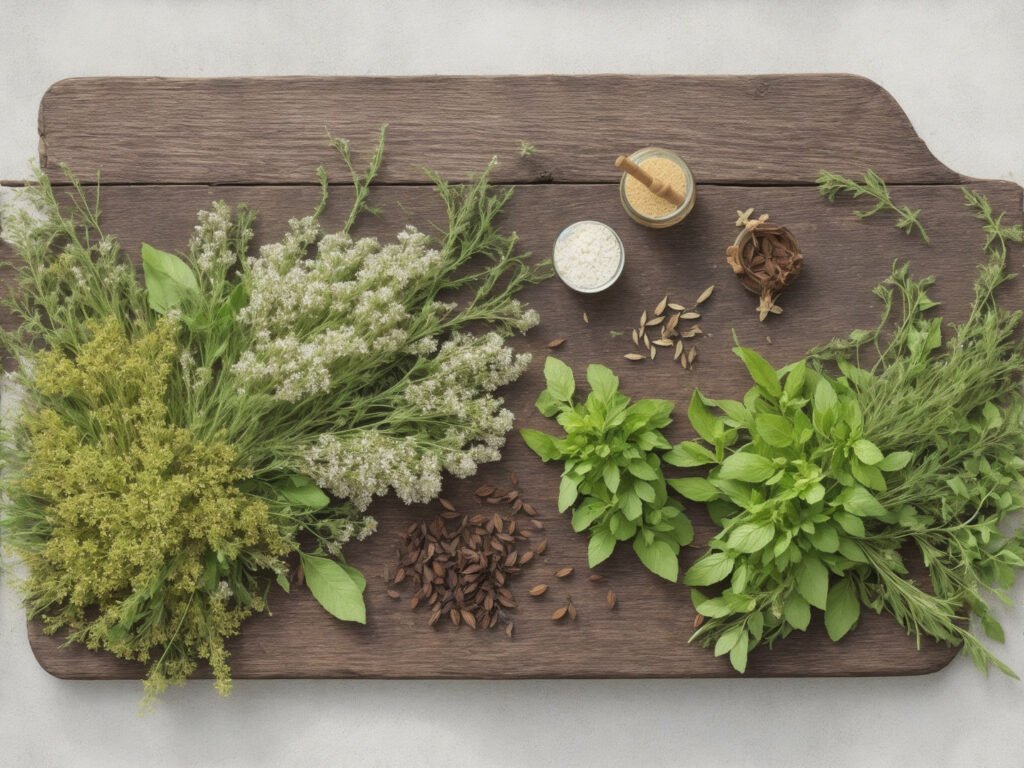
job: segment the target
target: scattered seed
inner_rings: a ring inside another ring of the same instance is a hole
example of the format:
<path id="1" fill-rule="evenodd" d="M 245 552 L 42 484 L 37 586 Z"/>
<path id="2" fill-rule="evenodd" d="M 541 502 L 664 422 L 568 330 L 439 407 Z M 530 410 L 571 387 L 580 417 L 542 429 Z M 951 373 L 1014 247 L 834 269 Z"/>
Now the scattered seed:
<path id="1" fill-rule="evenodd" d="M 595 583 L 603 582 L 607 580 L 605 576 L 595 573 L 588 576 L 588 581 Z"/>
<path id="2" fill-rule="evenodd" d="M 632 331 L 632 339 L 634 346 L 639 346 L 639 334 L 635 327 Z"/>
<path id="3" fill-rule="evenodd" d="M 657 305 L 654 311 L 656 315 L 660 315 L 664 314 L 666 307 L 668 303 L 668 299 L 667 294 Z"/>
<path id="4" fill-rule="evenodd" d="M 666 324 L 663 328 L 663 332 L 667 335 L 671 335 L 675 332 L 681 317 L 678 313 L 671 316 Z"/>
<path id="5" fill-rule="evenodd" d="M 770 336 L 766 336 L 766 340 L 769 345 L 771 345 L 772 344 L 772 340 Z"/>
<path id="6" fill-rule="evenodd" d="M 616 605 L 617 601 L 616 595 L 613 590 L 608 590 L 606 598 L 607 603 L 610 609 L 614 609 Z"/>
<path id="7" fill-rule="evenodd" d="M 543 555 L 547 548 L 547 539 L 543 539 L 533 548 L 537 555 Z"/>
<path id="8" fill-rule="evenodd" d="M 529 590 L 529 595 L 536 597 L 543 595 L 547 591 L 548 587 L 546 584 L 538 584 Z"/>
<path id="9" fill-rule="evenodd" d="M 572 574 L 575 569 L 571 566 L 567 566 L 558 570 L 553 574 L 558 578 L 565 578 Z"/>
<path id="10" fill-rule="evenodd" d="M 577 617 L 577 612 L 576 608 L 574 604 L 570 599 L 567 605 L 567 612 L 571 621 L 575 621 Z"/>
<path id="11" fill-rule="evenodd" d="M 568 611 L 568 606 L 564 606 L 557 609 L 553 612 L 551 616 L 552 620 L 557 622 L 564 618 Z"/>
<path id="12" fill-rule="evenodd" d="M 476 489 L 475 494 L 478 497 L 486 497 L 491 495 L 496 490 L 493 486 L 484 484 L 486 485 L 482 485 Z"/>
<path id="13" fill-rule="evenodd" d="M 651 346 L 649 350 L 649 356 L 651 360 L 655 360 L 657 352 L 657 348 L 653 346 Z"/>
<path id="14" fill-rule="evenodd" d="M 681 341 L 676 341 L 675 346 L 673 357 L 674 360 L 678 360 L 683 352 L 683 345 Z"/>
<path id="15" fill-rule="evenodd" d="M 691 366 L 697 357 L 697 347 L 690 347 L 687 353 L 687 362 Z"/>
<path id="16" fill-rule="evenodd" d="M 645 309 L 641 315 L 639 324 L 642 328 L 646 326 L 648 317 Z"/>
<path id="17" fill-rule="evenodd" d="M 647 358 L 643 355 L 635 353 L 628 353 L 624 355 L 625 359 L 632 361 L 639 361 Z"/>
<path id="18" fill-rule="evenodd" d="M 583 314 L 583 320 L 585 324 L 589 324 L 589 319 L 588 315 L 586 311 L 584 311 Z"/>
<path id="19" fill-rule="evenodd" d="M 387 592 L 387 596 L 392 599 L 399 599 L 401 595 L 397 591 L 388 589 Z"/>
<path id="20" fill-rule="evenodd" d="M 532 504 L 528 503 L 523 503 L 522 508 L 524 512 L 528 515 L 532 517 L 536 516 L 538 514 L 536 508 Z"/>
<path id="21" fill-rule="evenodd" d="M 547 347 L 550 349 L 554 349 L 560 347 L 567 340 L 564 338 L 557 338 L 548 342 Z"/>
<path id="22" fill-rule="evenodd" d="M 688 365 L 687 360 L 687 356 L 685 355 L 681 355 L 679 359 L 680 364 L 683 369 L 687 369 Z"/>
<path id="23" fill-rule="evenodd" d="M 691 311 L 682 314 L 681 317 L 684 320 L 695 320 L 700 319 L 701 315 L 699 312 Z"/>
<path id="24" fill-rule="evenodd" d="M 711 285 L 702 292 L 696 301 L 696 304 L 699 305 L 706 301 L 712 294 L 714 289 L 714 285 Z"/>
<path id="25" fill-rule="evenodd" d="M 654 340 L 653 344 L 662 347 L 670 347 L 674 346 L 674 342 L 672 340 L 665 338 Z"/>
<path id="26" fill-rule="evenodd" d="M 465 609 L 461 609 L 460 613 L 464 622 L 472 628 L 476 628 L 477 624 L 475 616 L 469 610 Z"/>
<path id="27" fill-rule="evenodd" d="M 657 326 L 663 323 L 667 319 L 663 316 L 659 316 L 650 319 L 645 322 L 645 327 L 652 327 Z"/>
<path id="28" fill-rule="evenodd" d="M 685 311 L 685 307 L 681 304 L 669 302 L 668 307 L 677 312 L 681 312 Z"/>
<path id="29" fill-rule="evenodd" d="M 513 487 L 518 487 L 518 474 L 513 470 L 510 474 L 510 482 Z"/>
<path id="30" fill-rule="evenodd" d="M 703 335 L 703 332 L 699 325 L 695 325 L 686 331 L 679 334 L 681 338 L 687 339 L 695 337 L 699 335 Z"/>
<path id="31" fill-rule="evenodd" d="M 439 497 L 438 500 L 440 505 L 446 510 L 450 512 L 454 512 L 455 508 L 453 504 L 449 501 L 443 497 Z"/>
<path id="32" fill-rule="evenodd" d="M 649 351 L 651 347 L 650 339 L 644 333 L 641 338 L 646 349 Z"/>
<path id="33" fill-rule="evenodd" d="M 704 620 L 704 616 L 701 614 L 696 614 L 693 624 L 694 628 L 699 628 L 702 624 Z"/>
<path id="34" fill-rule="evenodd" d="M 505 628 L 505 633 L 508 638 L 512 638 L 514 629 L 514 622 L 509 622 Z"/>

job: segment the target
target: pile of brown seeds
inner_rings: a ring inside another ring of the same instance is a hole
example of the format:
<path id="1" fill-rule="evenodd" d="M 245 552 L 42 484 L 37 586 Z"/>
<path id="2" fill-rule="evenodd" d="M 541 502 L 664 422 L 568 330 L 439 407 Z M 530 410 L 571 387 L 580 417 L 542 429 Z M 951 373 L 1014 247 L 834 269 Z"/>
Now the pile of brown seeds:
<path id="1" fill-rule="evenodd" d="M 646 310 L 641 314 L 638 327 L 631 330 L 632 341 L 635 348 L 645 351 L 624 354 L 625 359 L 635 362 L 656 359 L 659 349 L 672 350 L 673 361 L 678 361 L 683 370 L 692 367 L 697 357 L 697 347 L 692 344 L 684 345 L 684 340 L 691 340 L 704 335 L 700 325 L 695 322 L 701 318 L 701 312 L 696 309 L 710 298 L 714 289 L 713 285 L 703 291 L 689 310 L 684 304 L 670 301 L 668 296 L 664 297 L 649 315 Z M 657 333 L 656 338 L 650 338 L 653 333 Z M 695 323 L 685 327 L 685 323 Z"/>
<path id="2" fill-rule="evenodd" d="M 412 610 L 425 606 L 430 609 L 428 624 L 432 626 L 447 620 L 456 626 L 465 624 L 474 629 L 491 629 L 502 623 L 507 636 L 512 637 L 514 625 L 510 612 L 519 606 L 510 589 L 511 580 L 535 558 L 546 551 L 547 538 L 536 539 L 544 527 L 532 505 L 522 500 L 518 490 L 503 490 L 484 484 L 475 493 L 480 504 L 507 504 L 511 513 L 460 515 L 448 500 L 439 499 L 444 511 L 431 520 L 411 524 L 402 537 L 399 552 L 399 563 L 392 580 L 396 586 L 409 581 L 417 590 L 408 602 Z M 387 592 L 394 600 L 402 597 L 396 589 Z M 526 517 L 516 517 L 521 510 Z"/>

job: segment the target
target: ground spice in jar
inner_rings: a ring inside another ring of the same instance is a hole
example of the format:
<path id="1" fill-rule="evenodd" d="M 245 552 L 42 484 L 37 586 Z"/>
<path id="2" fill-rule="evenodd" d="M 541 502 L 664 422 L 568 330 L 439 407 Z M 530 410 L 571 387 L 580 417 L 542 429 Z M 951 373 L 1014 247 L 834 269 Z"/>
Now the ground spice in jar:
<path id="1" fill-rule="evenodd" d="M 639 181 L 631 176 L 625 178 L 625 192 L 627 200 L 637 213 L 650 218 L 666 217 L 679 207 L 675 204 L 656 194 Z M 667 183 L 680 193 L 685 195 L 687 188 L 687 179 L 683 168 L 668 158 L 662 157 L 650 157 L 638 163 L 641 169 L 652 176 Z"/>

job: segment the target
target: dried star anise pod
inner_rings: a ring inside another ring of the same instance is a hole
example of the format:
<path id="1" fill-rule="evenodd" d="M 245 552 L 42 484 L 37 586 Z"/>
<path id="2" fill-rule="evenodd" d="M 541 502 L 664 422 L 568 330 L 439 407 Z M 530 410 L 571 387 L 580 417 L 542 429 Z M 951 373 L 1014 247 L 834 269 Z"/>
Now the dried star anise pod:
<path id="1" fill-rule="evenodd" d="M 767 221 L 767 214 L 755 219 L 750 218 L 751 211 L 741 212 L 736 225 L 745 227 L 734 243 L 726 249 L 727 261 L 746 289 L 760 297 L 758 308 L 759 320 L 764 321 L 769 314 L 781 314 L 782 310 L 776 302 L 779 295 L 799 275 L 803 260 L 795 239 L 787 228 Z"/>

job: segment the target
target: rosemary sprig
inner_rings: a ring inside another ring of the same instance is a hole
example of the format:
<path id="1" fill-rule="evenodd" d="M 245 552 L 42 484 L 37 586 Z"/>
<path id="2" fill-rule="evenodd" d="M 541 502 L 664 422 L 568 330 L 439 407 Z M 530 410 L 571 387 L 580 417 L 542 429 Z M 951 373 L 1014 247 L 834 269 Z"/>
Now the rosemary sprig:
<path id="1" fill-rule="evenodd" d="M 885 182 L 873 170 L 869 169 L 865 172 L 862 183 L 827 170 L 822 170 L 816 180 L 821 194 L 833 202 L 838 193 L 844 192 L 852 195 L 855 199 L 866 196 L 875 199 L 875 205 L 871 209 L 855 211 L 855 215 L 860 218 L 867 218 L 881 211 L 890 211 L 897 214 L 899 218 L 895 226 L 908 235 L 916 229 L 924 242 L 929 243 L 929 237 L 919 219 L 920 209 L 914 210 L 906 206 L 900 206 L 893 202 Z"/>

